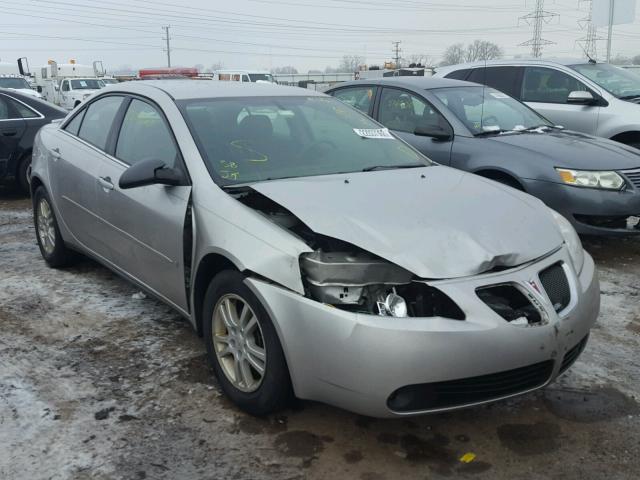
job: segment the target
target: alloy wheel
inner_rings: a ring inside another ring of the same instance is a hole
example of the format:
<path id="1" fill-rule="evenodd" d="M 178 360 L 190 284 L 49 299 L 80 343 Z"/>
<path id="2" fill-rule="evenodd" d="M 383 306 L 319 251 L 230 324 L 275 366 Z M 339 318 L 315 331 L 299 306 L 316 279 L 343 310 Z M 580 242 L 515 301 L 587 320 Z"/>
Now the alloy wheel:
<path id="1" fill-rule="evenodd" d="M 214 307 L 212 337 L 215 354 L 223 372 L 232 385 L 239 390 L 248 393 L 256 391 L 260 387 L 266 371 L 266 348 L 259 320 L 254 311 L 244 299 L 235 294 L 225 294 L 218 301 Z"/>
<path id="2" fill-rule="evenodd" d="M 37 212 L 37 216 L 38 234 L 41 246 L 47 255 L 51 255 L 55 249 L 56 243 L 56 236 L 53 212 L 49 203 L 45 198 L 41 198 L 38 203 Z"/>

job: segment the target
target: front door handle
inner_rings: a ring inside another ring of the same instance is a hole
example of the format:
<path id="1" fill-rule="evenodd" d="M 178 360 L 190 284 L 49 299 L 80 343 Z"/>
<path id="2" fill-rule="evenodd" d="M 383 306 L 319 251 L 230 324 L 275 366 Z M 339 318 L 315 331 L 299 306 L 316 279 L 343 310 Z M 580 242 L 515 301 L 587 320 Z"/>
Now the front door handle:
<path id="1" fill-rule="evenodd" d="M 100 177 L 99 176 L 98 181 L 100 185 L 105 191 L 112 190 L 114 189 L 114 186 L 109 176 L 106 177 Z"/>
<path id="2" fill-rule="evenodd" d="M 60 149 L 56 147 L 51 149 L 51 156 L 54 161 L 56 161 L 61 158 Z"/>

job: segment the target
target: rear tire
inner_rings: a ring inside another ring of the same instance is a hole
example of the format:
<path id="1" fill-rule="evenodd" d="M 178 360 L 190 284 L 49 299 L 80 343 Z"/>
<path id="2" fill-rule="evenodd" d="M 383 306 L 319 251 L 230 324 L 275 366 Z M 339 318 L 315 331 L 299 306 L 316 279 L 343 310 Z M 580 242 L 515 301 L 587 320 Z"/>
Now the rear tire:
<path id="1" fill-rule="evenodd" d="M 21 193 L 28 195 L 30 194 L 30 184 L 31 164 L 32 158 L 31 154 L 27 154 L 21 159 L 17 169 L 15 181 L 16 181 L 16 185 Z"/>
<path id="2" fill-rule="evenodd" d="M 38 245 L 43 258 L 50 267 L 55 268 L 59 268 L 67 266 L 72 263 L 74 257 L 73 253 L 66 246 L 60 233 L 55 215 L 50 198 L 44 187 L 40 186 L 35 190 L 33 198 L 33 205 L 34 221 Z"/>
<path id="3" fill-rule="evenodd" d="M 261 416 L 276 412 L 286 407 L 292 397 L 291 383 L 285 357 L 275 328 L 271 319 L 262 304 L 244 282 L 245 277 L 240 272 L 228 270 L 216 275 L 209 286 L 205 295 L 203 314 L 203 331 L 209 360 L 224 392 L 239 408 L 252 415 Z"/>

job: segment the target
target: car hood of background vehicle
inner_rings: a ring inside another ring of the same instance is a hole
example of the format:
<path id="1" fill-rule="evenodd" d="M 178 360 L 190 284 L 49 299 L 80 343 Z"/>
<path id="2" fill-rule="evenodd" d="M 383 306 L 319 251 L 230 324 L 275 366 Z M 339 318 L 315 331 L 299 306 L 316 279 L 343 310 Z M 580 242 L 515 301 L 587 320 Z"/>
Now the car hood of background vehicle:
<path id="1" fill-rule="evenodd" d="M 590 170 L 620 170 L 640 167 L 640 150 L 609 140 L 571 131 L 550 130 L 543 133 L 531 132 L 494 136 L 488 138 L 493 141 L 524 149 L 549 160 L 553 167 L 561 167 Z"/>
<path id="2" fill-rule="evenodd" d="M 548 209 L 538 200 L 520 192 L 465 172 L 441 166 L 277 180 L 253 184 L 252 188 L 289 210 L 316 233 L 346 241 L 404 268 L 421 278 L 440 279 L 468 276 L 488 271 L 495 267 L 513 267 L 538 258 L 560 247 L 563 239 Z"/>

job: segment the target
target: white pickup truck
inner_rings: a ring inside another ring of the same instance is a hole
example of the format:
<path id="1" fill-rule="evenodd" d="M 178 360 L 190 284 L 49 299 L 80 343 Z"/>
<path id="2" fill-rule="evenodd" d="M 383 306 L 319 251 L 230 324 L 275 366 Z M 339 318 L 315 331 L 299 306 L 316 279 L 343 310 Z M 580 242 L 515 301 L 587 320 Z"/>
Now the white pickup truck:
<path id="1" fill-rule="evenodd" d="M 28 81 L 26 76 L 21 73 L 18 63 L 0 62 L 0 88 L 6 88 L 15 90 L 21 93 L 41 98 L 41 95 L 35 90 L 31 86 Z"/>
<path id="2" fill-rule="evenodd" d="M 91 95 L 105 86 L 103 81 L 104 71 L 101 67 L 101 62 L 94 62 L 93 66 L 77 64 L 73 62 L 66 64 L 59 64 L 51 60 L 47 65 L 35 72 L 36 84 L 38 90 L 46 100 L 69 110 L 74 108 L 83 102 Z"/>

